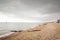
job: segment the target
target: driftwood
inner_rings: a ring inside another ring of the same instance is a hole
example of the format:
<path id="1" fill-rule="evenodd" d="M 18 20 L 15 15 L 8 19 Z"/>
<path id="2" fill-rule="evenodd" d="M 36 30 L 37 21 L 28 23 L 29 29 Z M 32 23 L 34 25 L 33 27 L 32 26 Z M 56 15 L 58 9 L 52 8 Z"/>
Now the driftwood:
<path id="1" fill-rule="evenodd" d="M 13 30 L 10 32 L 24 32 L 22 30 L 16 31 L 18 30 Z"/>
<path id="2" fill-rule="evenodd" d="M 27 31 L 26 32 L 31 32 L 42 31 L 40 30 L 29 30 Z M 24 32 L 26 31 L 20 31 L 22 30 L 16 31 L 18 30 L 13 30 L 10 32 Z"/>

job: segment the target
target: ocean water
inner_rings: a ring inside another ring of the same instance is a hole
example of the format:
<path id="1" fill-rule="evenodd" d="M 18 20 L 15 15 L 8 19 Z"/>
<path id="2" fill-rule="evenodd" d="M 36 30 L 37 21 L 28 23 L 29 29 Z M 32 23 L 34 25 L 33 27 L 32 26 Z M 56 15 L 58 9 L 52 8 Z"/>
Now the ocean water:
<path id="1" fill-rule="evenodd" d="M 0 22 L 0 35 L 2 35 L 8 33 L 12 30 L 24 30 L 33 28 L 41 24 L 42 23 L 26 23 L 14 22 Z"/>

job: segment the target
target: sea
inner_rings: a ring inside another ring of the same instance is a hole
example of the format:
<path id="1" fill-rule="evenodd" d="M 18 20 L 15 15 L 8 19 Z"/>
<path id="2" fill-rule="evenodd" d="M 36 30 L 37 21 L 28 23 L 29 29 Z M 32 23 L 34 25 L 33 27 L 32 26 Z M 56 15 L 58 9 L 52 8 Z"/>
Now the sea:
<path id="1" fill-rule="evenodd" d="M 43 23 L 27 23 L 15 22 L 0 22 L 0 37 L 5 35 L 6 34 L 11 34 L 11 31 L 14 30 L 27 30 L 35 27 L 42 24 Z"/>

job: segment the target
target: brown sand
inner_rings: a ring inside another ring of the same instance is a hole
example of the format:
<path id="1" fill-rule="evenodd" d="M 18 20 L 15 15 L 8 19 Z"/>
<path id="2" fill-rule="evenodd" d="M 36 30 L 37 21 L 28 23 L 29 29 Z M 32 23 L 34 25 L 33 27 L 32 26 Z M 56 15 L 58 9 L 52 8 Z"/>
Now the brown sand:
<path id="1" fill-rule="evenodd" d="M 0 40 L 60 40 L 60 23 L 48 23 L 46 24 L 40 25 L 30 30 L 29 30 L 22 32 L 17 32 L 10 35 L 6 37 L 2 38 L 0 38 Z M 40 30 L 41 31 L 36 31 L 36 30 Z M 34 30 L 35 30 L 35 31 L 34 32 Z"/>

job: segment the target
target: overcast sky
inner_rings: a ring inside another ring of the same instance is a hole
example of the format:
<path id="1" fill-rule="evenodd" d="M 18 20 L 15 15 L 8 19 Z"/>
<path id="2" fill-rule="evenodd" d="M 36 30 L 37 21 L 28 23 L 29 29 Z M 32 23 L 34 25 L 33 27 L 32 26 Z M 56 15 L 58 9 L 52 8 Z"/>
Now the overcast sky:
<path id="1" fill-rule="evenodd" d="M 44 22 L 49 21 L 54 21 L 58 19 L 59 19 L 60 15 L 60 0 L 0 0 L 0 22 L 7 22 L 5 21 L 10 22 L 42 22 L 40 23 Z"/>

